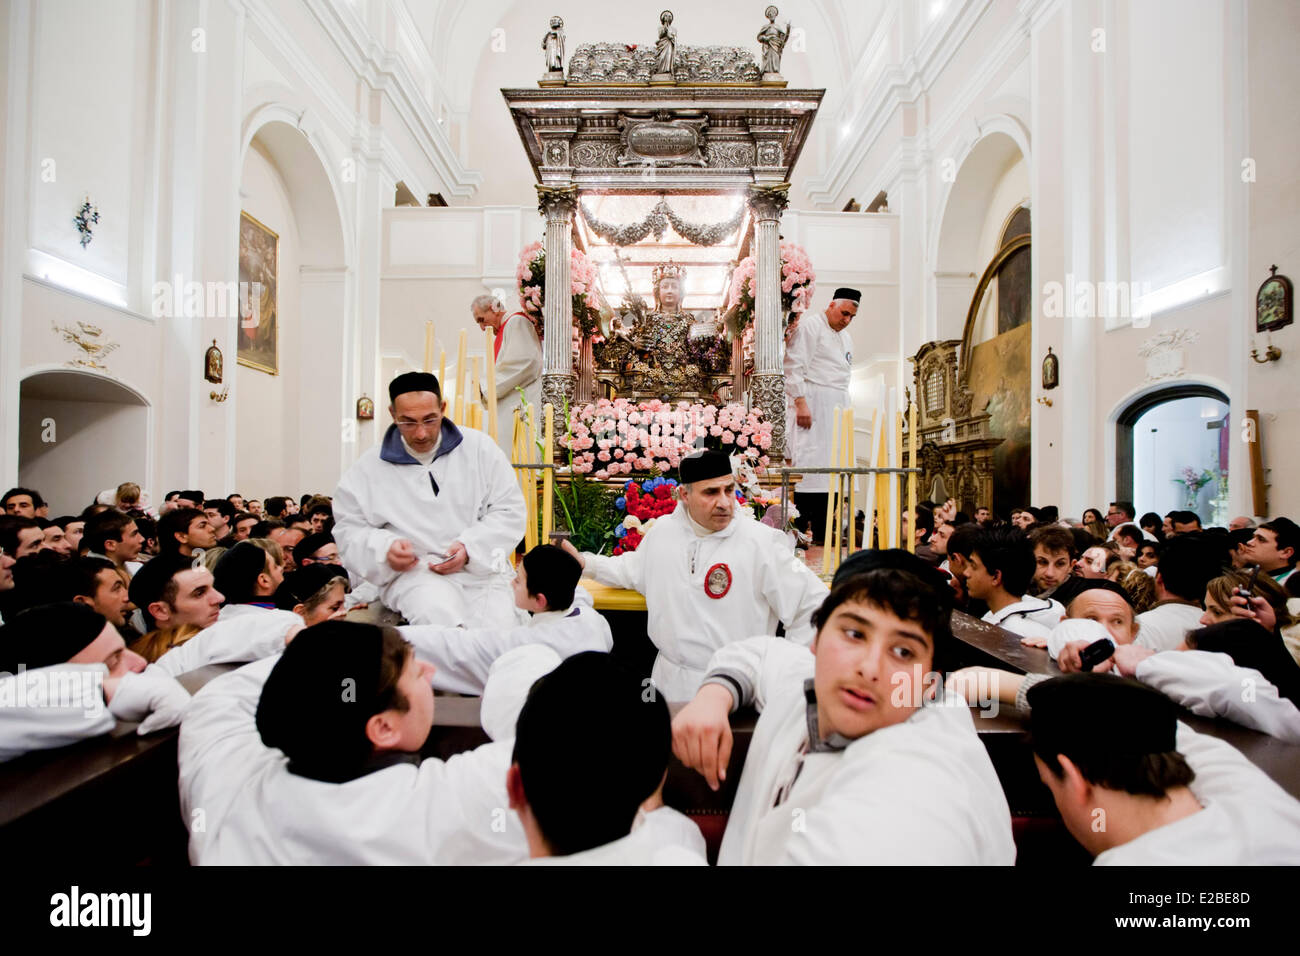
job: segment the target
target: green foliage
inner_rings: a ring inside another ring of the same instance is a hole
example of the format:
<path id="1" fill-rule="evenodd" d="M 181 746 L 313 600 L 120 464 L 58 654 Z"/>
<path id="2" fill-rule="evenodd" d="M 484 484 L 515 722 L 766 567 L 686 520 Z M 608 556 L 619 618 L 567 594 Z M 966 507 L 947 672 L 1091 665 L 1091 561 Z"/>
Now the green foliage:
<path id="1" fill-rule="evenodd" d="M 555 515 L 557 529 L 562 526 L 570 532 L 570 540 L 578 550 L 599 554 L 608 554 L 615 543 L 614 529 L 620 519 L 615 503 L 616 493 L 601 482 L 588 479 L 581 475 L 571 475 L 557 481 L 553 491 L 557 507 Z"/>

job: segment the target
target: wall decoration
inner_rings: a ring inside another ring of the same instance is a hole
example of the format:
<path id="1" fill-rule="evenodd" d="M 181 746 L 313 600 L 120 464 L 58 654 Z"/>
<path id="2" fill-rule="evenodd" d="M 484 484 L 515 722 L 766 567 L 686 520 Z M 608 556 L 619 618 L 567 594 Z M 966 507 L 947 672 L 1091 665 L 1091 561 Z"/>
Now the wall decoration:
<path id="1" fill-rule="evenodd" d="M 1032 329 L 1030 322 L 973 347 L 969 370 L 969 387 L 973 395 L 972 408 L 989 413 L 988 430 L 989 436 L 1004 439 L 992 452 L 993 510 L 1001 515 L 1029 500 L 1030 486 L 1032 354 L 1030 350 Z"/>
<path id="2" fill-rule="evenodd" d="M 1059 359 L 1054 353 L 1049 345 L 1047 354 L 1042 363 L 1042 386 L 1044 390 L 1053 389 L 1059 385 Z"/>
<path id="3" fill-rule="evenodd" d="M 1150 337 L 1144 341 L 1137 354 L 1146 360 L 1146 376 L 1143 385 L 1168 378 L 1176 377 L 1182 374 L 1185 363 L 1185 355 L 1184 346 L 1191 345 L 1199 340 L 1199 332 L 1187 329 L 1171 329 Z"/>
<path id="4" fill-rule="evenodd" d="M 374 417 L 374 401 L 364 394 L 357 402 L 356 411 L 356 416 L 358 420 L 372 420 Z"/>
<path id="5" fill-rule="evenodd" d="M 99 222 L 100 217 L 97 207 L 92 205 L 88 195 L 85 201 L 73 220 L 80 234 L 80 244 L 83 249 L 90 243 L 93 237 L 91 226 Z"/>
<path id="6" fill-rule="evenodd" d="M 1286 275 L 1277 275 L 1277 266 L 1273 264 L 1270 268 L 1270 277 L 1262 283 L 1257 293 L 1256 304 L 1256 332 L 1271 332 L 1291 324 L 1293 320 L 1293 287 L 1290 279 Z"/>
<path id="7" fill-rule="evenodd" d="M 217 346 L 215 338 L 205 354 L 204 369 L 205 378 L 210 382 L 216 384 L 221 384 L 223 376 L 224 361 L 222 352 Z"/>
<path id="8" fill-rule="evenodd" d="M 98 362 L 118 348 L 120 344 L 100 339 L 104 331 L 98 327 L 79 321 L 75 329 L 69 326 L 65 327 L 52 323 L 54 331 L 62 336 L 65 341 L 78 347 L 85 354 L 68 362 L 69 365 L 106 371 L 106 367 Z"/>
<path id="9" fill-rule="evenodd" d="M 241 212 L 240 223 L 238 268 L 240 285 L 240 316 L 237 357 L 238 363 L 274 375 L 278 374 L 278 235 L 246 212 Z"/>

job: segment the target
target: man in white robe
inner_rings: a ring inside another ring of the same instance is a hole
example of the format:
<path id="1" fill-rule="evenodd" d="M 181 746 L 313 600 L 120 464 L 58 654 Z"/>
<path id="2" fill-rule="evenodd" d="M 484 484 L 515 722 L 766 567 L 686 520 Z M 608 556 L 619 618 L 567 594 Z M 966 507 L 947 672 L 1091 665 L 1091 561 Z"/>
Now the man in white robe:
<path id="1" fill-rule="evenodd" d="M 778 622 L 784 623 L 788 640 L 806 646 L 812 639 L 811 614 L 826 597 L 827 587 L 798 559 L 785 536 L 736 507 L 735 484 L 728 457 L 716 451 L 683 459 L 680 468 L 679 503 L 671 513 L 657 519 L 636 550 L 616 557 L 579 553 L 566 542 L 564 546 L 582 561 L 588 575 L 607 586 L 636 590 L 645 596 L 648 614 L 647 635 L 659 650 L 652 673 L 654 684 L 669 701 L 686 701 L 695 694 L 713 653 L 727 643 L 758 634 L 775 634 Z"/>
<path id="2" fill-rule="evenodd" d="M 940 672 L 952 650 L 950 588 L 936 573 L 906 551 L 860 552 L 843 565 L 827 600 L 815 615 L 818 631 L 812 650 L 762 636 L 726 645 L 714 655 L 700 693 L 674 719 L 674 752 L 683 763 L 700 771 L 714 790 L 725 777 L 732 744 L 728 713 L 750 704 L 760 711 L 720 850 L 719 865 L 824 864 L 1012 865 L 1015 858 L 1010 813 L 1003 791 L 964 699 L 944 693 Z"/>
<path id="3" fill-rule="evenodd" d="M 475 322 L 482 329 L 492 328 L 495 338 L 495 378 L 498 420 L 497 444 L 509 458 L 513 445 L 513 417 L 516 410 L 521 411 L 521 418 L 526 422 L 527 411 L 522 408 L 525 400 L 536 416 L 541 408 L 542 351 L 540 341 L 532 321 L 520 311 L 507 316 L 502 302 L 493 295 L 480 295 L 473 300 L 471 307 Z M 538 417 L 535 425 L 540 435 L 543 424 Z M 520 389 L 524 396 L 521 402 Z"/>
<path id="4" fill-rule="evenodd" d="M 848 408 L 850 403 L 848 392 L 852 368 L 852 341 L 847 329 L 857 312 L 861 293 L 856 289 L 839 288 L 823 314 L 805 313 L 787 348 L 784 363 L 786 396 L 793 409 L 794 429 L 787 433 L 790 457 L 795 467 L 830 467 L 835 429 L 834 410 Z M 815 539 L 819 540 L 824 531 L 829 482 L 827 474 L 803 476 L 796 491 L 795 503 L 801 514 L 810 518 Z"/>
<path id="5" fill-rule="evenodd" d="M 341 479 L 332 499 L 336 522 L 333 532 L 345 568 L 379 588 L 383 604 L 403 615 L 408 623 L 450 626 L 504 626 L 515 620 L 508 555 L 524 535 L 526 506 L 508 459 L 484 432 L 460 427 L 444 418 L 446 407 L 435 375 L 413 372 L 398 376 L 389 387 L 393 422 L 379 447 L 366 451 Z"/>

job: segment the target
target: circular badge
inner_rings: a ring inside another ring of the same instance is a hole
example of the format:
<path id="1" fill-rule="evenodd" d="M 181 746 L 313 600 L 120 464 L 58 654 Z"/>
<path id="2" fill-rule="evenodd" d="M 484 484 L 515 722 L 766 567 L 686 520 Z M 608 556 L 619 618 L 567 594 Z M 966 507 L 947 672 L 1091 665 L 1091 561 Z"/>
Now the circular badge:
<path id="1" fill-rule="evenodd" d="M 724 562 L 711 566 L 706 574 L 704 587 L 707 595 L 714 599 L 720 599 L 728 593 L 732 582 L 732 576 L 729 568 Z"/>

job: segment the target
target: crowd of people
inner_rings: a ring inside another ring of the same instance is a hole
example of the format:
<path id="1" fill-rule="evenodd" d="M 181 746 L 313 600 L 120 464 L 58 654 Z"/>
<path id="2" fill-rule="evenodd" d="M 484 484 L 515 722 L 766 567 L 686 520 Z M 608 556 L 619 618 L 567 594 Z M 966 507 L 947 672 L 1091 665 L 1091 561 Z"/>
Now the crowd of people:
<path id="1" fill-rule="evenodd" d="M 1300 531 L 1287 517 L 1206 529 L 1190 511 L 1141 517 L 1124 501 L 1065 522 L 1055 508 L 1016 508 L 1004 523 L 983 507 L 966 516 L 953 501 L 920 504 L 905 520 L 916 548 L 855 551 L 827 584 L 809 570 L 783 535 L 738 506 L 731 461 L 708 451 L 682 460 L 675 509 L 658 520 L 637 550 L 615 557 L 579 552 L 567 540 L 521 552 L 527 509 L 507 458 L 487 436 L 449 421 L 436 376 L 409 372 L 390 383 L 390 426 L 381 444 L 360 457 L 330 497 L 208 498 L 199 490 L 169 491 L 154 511 L 137 485 L 124 483 L 77 514 L 52 518 L 38 490 L 14 487 L 0 501 L 0 760 L 105 733 L 119 720 L 138 721 L 140 734 L 178 725 L 181 812 L 205 815 L 188 848 L 194 863 L 704 863 L 705 845 L 697 825 L 662 799 L 670 755 L 720 788 L 732 762 L 731 714 L 745 706 L 759 712 L 720 849 L 720 864 L 922 862 L 1008 865 L 1016 859 L 1009 806 L 969 705 L 1018 707 L 1028 717 L 1036 765 L 1069 830 L 1100 863 L 1300 863 L 1300 804 L 1234 749 L 1181 723 L 1179 706 L 1300 744 L 1300 677 L 1296 562 Z M 966 666 L 952 627 L 960 611 L 1047 650 L 1062 675 L 1027 675 Z M 613 653 L 613 633 L 579 579 L 643 593 L 657 659 L 648 677 Z M 435 691 L 478 696 L 487 744 L 447 760 L 421 754 L 434 724 Z M 210 664 L 233 665 L 191 697 L 175 678 Z M 1104 807 L 1113 825 L 1093 827 L 1095 808 Z"/>

